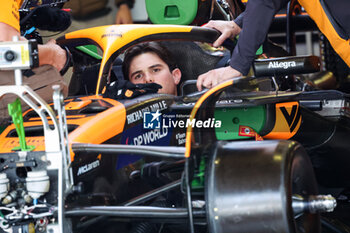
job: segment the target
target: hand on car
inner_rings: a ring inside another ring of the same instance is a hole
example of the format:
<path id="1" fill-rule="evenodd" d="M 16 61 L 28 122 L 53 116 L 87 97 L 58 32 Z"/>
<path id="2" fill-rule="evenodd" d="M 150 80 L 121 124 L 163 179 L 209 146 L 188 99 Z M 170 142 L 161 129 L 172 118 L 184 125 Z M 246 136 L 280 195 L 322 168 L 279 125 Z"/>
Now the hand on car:
<path id="1" fill-rule="evenodd" d="M 56 68 L 59 72 L 63 68 L 67 60 L 66 51 L 59 46 L 54 39 L 50 39 L 47 43 L 43 45 L 39 45 L 39 65 L 49 64 Z"/>
<path id="2" fill-rule="evenodd" d="M 133 23 L 132 18 L 131 12 L 129 6 L 126 4 L 121 4 L 117 12 L 116 19 L 116 24 L 131 24 Z"/>
<path id="3" fill-rule="evenodd" d="M 229 66 L 228 67 L 224 67 L 208 71 L 208 72 L 203 74 L 198 77 L 197 81 L 197 85 L 198 91 L 201 91 L 203 86 L 204 87 L 209 89 L 225 81 L 235 77 L 239 77 L 243 75 L 240 72 Z"/>
<path id="4" fill-rule="evenodd" d="M 206 24 L 202 27 L 212 28 L 217 30 L 221 32 L 222 33 L 218 39 L 213 43 L 213 46 L 216 47 L 220 46 L 225 40 L 229 38 L 233 39 L 234 37 L 240 33 L 241 29 L 234 21 L 227 21 L 215 20 L 211 20 Z"/>

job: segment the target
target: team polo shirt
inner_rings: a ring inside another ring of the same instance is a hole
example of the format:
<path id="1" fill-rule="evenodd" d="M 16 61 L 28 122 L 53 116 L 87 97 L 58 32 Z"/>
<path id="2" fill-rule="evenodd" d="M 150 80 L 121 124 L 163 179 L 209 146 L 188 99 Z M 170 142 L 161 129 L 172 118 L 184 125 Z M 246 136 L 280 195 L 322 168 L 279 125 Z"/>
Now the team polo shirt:
<path id="1" fill-rule="evenodd" d="M 0 22 L 6 23 L 14 28 L 18 31 L 20 31 L 19 16 L 19 9 L 23 0 L 6 0 L 1 2 L 0 15 Z"/>

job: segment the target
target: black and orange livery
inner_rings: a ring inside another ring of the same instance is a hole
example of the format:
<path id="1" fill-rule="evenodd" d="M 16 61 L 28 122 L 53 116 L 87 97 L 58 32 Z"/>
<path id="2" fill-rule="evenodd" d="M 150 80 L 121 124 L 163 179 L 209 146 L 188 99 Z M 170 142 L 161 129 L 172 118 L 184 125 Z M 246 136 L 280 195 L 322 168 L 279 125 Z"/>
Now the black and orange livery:
<path id="1" fill-rule="evenodd" d="M 125 100 L 119 101 L 99 96 L 76 97 L 65 100 L 70 145 L 77 143 L 141 145 L 174 146 L 186 146 L 186 157 L 191 156 L 191 127 L 185 128 L 178 128 L 144 129 L 144 112 L 159 112 L 164 115 L 178 115 L 196 118 L 195 112 L 201 109 L 201 104 L 214 93 L 234 85 L 231 81 L 209 91 L 196 102 L 189 103 L 183 98 L 160 94 L 151 94 L 139 97 L 132 100 Z M 223 109 L 243 110 L 253 106 L 259 106 L 263 108 L 264 121 L 262 129 L 253 129 L 265 140 L 273 139 L 296 140 L 303 144 L 313 152 L 318 153 L 323 149 L 338 150 L 342 163 L 335 163 L 333 169 L 336 165 L 340 174 L 334 172 L 330 175 L 324 176 L 328 179 L 346 175 L 343 170 L 339 168 L 346 164 L 349 158 L 344 154 L 348 152 L 347 147 L 340 148 L 333 142 L 341 142 L 347 139 L 343 136 L 349 130 L 340 124 L 339 120 L 333 121 L 318 115 L 309 103 L 320 103 L 311 95 L 292 93 L 286 94 L 279 97 L 272 95 L 245 95 L 241 93 L 235 97 L 244 103 L 228 105 L 225 98 L 216 99 L 215 108 L 207 105 L 204 109 L 216 111 Z M 78 182 L 113 173 L 119 173 L 121 169 L 127 167 L 134 162 L 138 161 L 143 157 L 130 155 L 111 156 L 100 153 L 75 153 L 71 149 L 71 156 L 75 181 Z M 27 144 L 36 146 L 35 151 L 44 151 L 44 138 L 40 118 L 32 111 L 28 111 L 23 115 Z M 12 148 L 19 145 L 19 142 L 14 125 L 10 125 L 0 134 L 1 153 L 11 153 Z M 247 137 L 239 137 L 239 131 L 231 132 L 228 124 L 225 129 L 220 128 L 214 129 L 212 133 L 207 130 L 201 132 L 203 136 L 226 131 L 237 135 L 230 140 L 251 140 Z M 81 168 L 99 159 L 99 166 L 82 173 Z M 340 97 L 338 92 L 324 92 L 324 98 L 330 94 Z M 322 162 L 333 161 L 333 157 L 329 156 Z M 226 119 L 234 119 L 236 115 L 226 115 Z M 219 136 L 214 140 L 223 140 Z M 226 120 L 223 118 L 216 118 L 216 120 Z M 340 181 L 349 182 L 350 178 L 348 179 Z M 332 168 L 327 166 L 327 170 Z"/>
<path id="2" fill-rule="evenodd" d="M 197 111 L 202 108 L 210 109 L 213 113 L 221 108 L 236 109 L 245 109 L 250 106 L 262 106 L 261 128 L 253 128 L 249 123 L 241 126 L 251 127 L 264 139 L 297 140 L 312 151 L 319 151 L 315 148 L 327 148 L 338 149 L 332 141 L 345 139 L 341 135 L 349 130 L 338 123 L 325 118 L 314 112 L 321 109 L 322 102 L 334 99 L 346 100 L 345 96 L 337 92 L 314 93 L 280 93 L 278 97 L 273 93 L 239 93 L 220 98 L 218 94 L 222 92 L 230 93 L 230 87 L 237 85 L 231 80 L 210 90 L 202 96 L 193 99 L 189 102 L 187 97 L 178 97 L 166 95 L 154 94 L 142 96 L 132 100 L 115 100 L 107 98 L 103 98 L 100 94 L 107 80 L 112 62 L 122 51 L 135 44 L 145 41 L 163 39 L 171 39 L 194 40 L 212 42 L 218 37 L 218 33 L 213 30 L 195 27 L 160 25 L 112 25 L 73 32 L 58 40 L 59 43 L 68 47 L 92 43 L 99 46 L 104 51 L 95 95 L 74 97 L 65 100 L 69 135 L 69 141 L 70 145 L 77 143 L 143 145 L 179 146 L 186 146 L 186 158 L 191 155 L 191 126 L 187 130 L 187 134 L 185 138 L 186 128 L 176 128 L 144 129 L 143 124 L 144 112 L 154 112 L 158 110 L 163 114 L 175 114 L 188 115 L 190 119 L 195 118 Z M 74 178 L 77 183 L 82 179 L 90 179 L 97 176 L 103 176 L 106 171 L 110 174 L 140 159 L 136 156 L 105 156 L 100 154 L 82 153 L 75 154 L 71 149 L 71 158 L 73 162 Z M 36 146 L 35 151 L 44 151 L 44 147 L 41 122 L 37 115 L 32 111 L 28 111 L 23 115 L 27 144 Z M 0 153 L 10 153 L 13 147 L 19 144 L 14 126 L 10 125 L 0 136 Z M 81 172 L 80 168 L 95 161 L 97 157 L 100 162 L 99 166 L 85 172 Z M 224 140 L 247 140 L 247 137 L 239 137 L 237 129 L 234 137 Z M 225 124 L 226 129 L 214 129 L 218 132 L 235 131 Z M 215 102 L 208 106 L 207 99 L 215 96 Z M 233 120 L 235 116 L 228 115 L 224 117 Z M 346 175 L 346 182 L 350 182 L 350 175 Z M 343 162 L 349 160 L 348 156 L 344 156 Z M 346 154 L 349 149 L 345 149 L 341 154 Z M 241 100 L 233 103 L 234 99 Z M 216 140 L 222 140 L 219 136 Z"/>
<path id="3" fill-rule="evenodd" d="M 300 194 L 291 188 L 300 185 L 305 195 L 315 194 L 313 175 L 303 146 L 311 158 L 318 182 L 327 187 L 346 187 L 350 185 L 350 174 L 348 170 L 350 149 L 347 143 L 350 133 L 349 108 L 349 97 L 341 92 L 333 91 L 298 92 L 285 92 L 241 91 L 238 87 L 250 90 L 251 81 L 255 78 L 241 78 L 227 81 L 203 93 L 181 96 L 175 96 L 163 94 L 147 94 L 133 99 L 117 100 L 101 97 L 104 87 L 109 81 L 109 74 L 114 59 L 127 48 L 143 41 L 179 39 L 212 42 L 219 36 L 215 30 L 193 27 L 160 25 L 113 25 L 73 32 L 58 40 L 60 44 L 71 47 L 87 44 L 94 44 L 100 47 L 103 53 L 95 95 L 71 97 L 65 100 L 65 107 L 72 164 L 71 165 L 75 190 L 71 192 L 66 201 L 67 217 L 104 215 L 130 219 L 159 221 L 167 223 L 182 222 L 190 215 L 191 201 L 191 189 L 196 191 L 196 198 L 203 199 L 207 204 L 201 209 L 193 212 L 194 219 L 208 222 L 208 228 L 215 228 L 217 214 L 226 213 L 214 210 L 217 205 L 224 207 L 217 195 L 240 190 L 245 179 L 251 179 L 245 187 L 251 185 L 252 190 L 261 186 L 260 179 L 269 179 L 273 185 L 274 192 L 286 192 L 274 196 L 281 197 L 281 202 L 291 204 L 291 194 Z M 36 145 L 34 153 L 45 151 L 45 146 L 41 121 L 34 111 L 30 110 L 23 114 L 27 145 Z M 19 140 L 14 126 L 10 125 L 0 134 L 0 155 L 11 156 L 13 147 L 18 146 Z M 157 146 L 157 152 L 162 152 L 158 147 L 169 148 L 168 158 L 161 153 L 150 157 L 150 146 Z M 88 145 L 106 146 L 102 151 L 81 148 L 74 151 L 74 145 Z M 158 196 L 162 199 L 165 192 L 167 208 L 155 208 L 159 203 L 153 199 Z M 152 127 L 153 117 L 148 114 L 160 114 L 159 122 L 161 127 Z M 186 124 L 195 120 L 208 121 L 207 128 L 197 126 L 205 124 Z M 112 145 L 129 145 L 114 153 Z M 235 176 L 237 183 L 231 183 L 233 172 L 238 172 L 243 178 Z M 148 203 L 157 210 L 146 208 L 137 205 Z M 299 178 L 304 176 L 311 178 L 306 182 Z M 172 196 L 172 191 L 176 186 L 180 189 Z M 186 199 L 190 203 L 185 211 L 184 203 Z M 134 204 L 131 215 L 127 206 Z M 301 176 L 294 176 L 292 172 L 300 172 Z M 255 199 L 261 199 L 265 195 L 257 195 Z M 334 105 L 339 107 L 338 112 L 333 109 Z M 123 212 L 122 204 L 128 212 Z M 178 232 L 188 232 L 186 228 Z M 180 157 L 171 156 L 183 153 Z M 150 193 L 144 193 L 158 187 Z M 255 171 L 260 171 L 254 178 Z M 283 216 L 279 214 L 272 219 Z M 181 125 L 178 121 L 186 122 Z M 144 155 L 139 153 L 143 149 Z M 226 161 L 228 165 L 220 161 Z"/>

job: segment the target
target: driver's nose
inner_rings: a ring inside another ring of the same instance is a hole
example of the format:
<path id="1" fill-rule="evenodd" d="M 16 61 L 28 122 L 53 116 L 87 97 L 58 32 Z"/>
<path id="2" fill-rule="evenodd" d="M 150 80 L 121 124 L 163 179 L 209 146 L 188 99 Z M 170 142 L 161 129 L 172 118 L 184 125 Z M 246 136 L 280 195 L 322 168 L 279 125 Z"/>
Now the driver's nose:
<path id="1" fill-rule="evenodd" d="M 154 79 L 152 75 L 148 74 L 146 74 L 145 81 L 146 79 L 146 83 L 153 83 L 154 81 Z"/>

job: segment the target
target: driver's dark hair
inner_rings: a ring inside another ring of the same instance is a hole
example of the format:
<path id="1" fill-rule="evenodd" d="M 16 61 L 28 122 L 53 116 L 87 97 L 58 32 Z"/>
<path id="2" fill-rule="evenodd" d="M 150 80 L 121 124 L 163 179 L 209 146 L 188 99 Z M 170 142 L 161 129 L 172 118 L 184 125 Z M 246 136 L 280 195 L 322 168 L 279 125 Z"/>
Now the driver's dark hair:
<path id="1" fill-rule="evenodd" d="M 147 42 L 139 44 L 138 44 L 132 47 L 126 51 L 123 62 L 122 67 L 124 78 L 128 80 L 129 78 L 129 70 L 131 62 L 135 57 L 142 54 L 152 52 L 150 53 L 154 53 L 162 60 L 168 65 L 170 71 L 173 71 L 177 66 L 175 62 L 172 58 L 172 56 L 168 50 L 157 42 Z"/>

